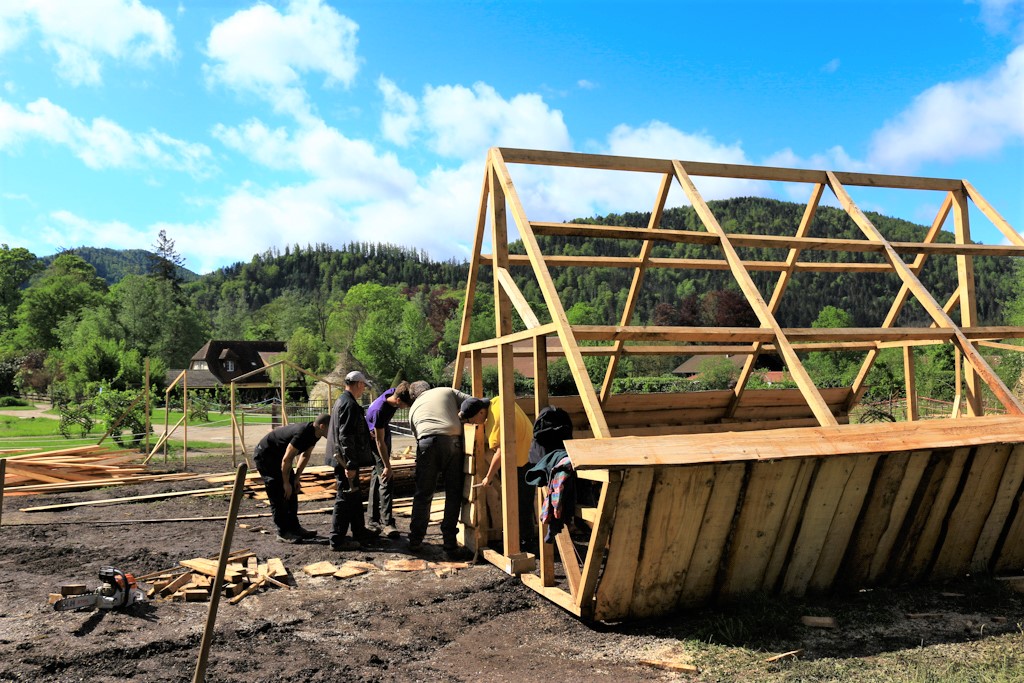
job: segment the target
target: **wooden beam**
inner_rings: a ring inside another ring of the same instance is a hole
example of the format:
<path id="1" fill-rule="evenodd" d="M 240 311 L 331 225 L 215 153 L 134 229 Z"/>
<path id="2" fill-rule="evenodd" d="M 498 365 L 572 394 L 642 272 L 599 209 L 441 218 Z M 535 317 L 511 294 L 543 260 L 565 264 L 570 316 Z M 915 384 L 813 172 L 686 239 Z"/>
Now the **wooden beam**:
<path id="1" fill-rule="evenodd" d="M 769 439 L 763 431 L 650 435 L 643 439 L 643 448 L 638 448 L 638 439 L 634 437 L 615 437 L 608 439 L 575 438 L 564 443 L 576 471 L 656 466 L 686 466 L 707 463 L 736 462 L 808 457 L 815 458 L 866 453 L 890 453 L 914 450 L 966 447 L 997 443 L 1018 443 L 1024 430 L 1024 420 L 1019 416 L 986 416 L 928 420 L 915 422 L 843 424 L 829 427 L 791 427 L 771 430 Z"/>
<path id="2" fill-rule="evenodd" d="M 625 256 L 578 256 L 544 255 L 544 262 L 549 267 L 578 267 L 637 268 L 642 261 L 637 257 Z M 888 263 L 801 261 L 794 264 L 792 268 L 794 272 L 841 272 L 885 273 L 891 272 L 892 268 Z M 730 269 L 728 262 L 722 259 L 679 258 L 651 257 L 646 261 L 648 268 L 658 269 L 726 271 Z M 768 272 L 781 272 L 790 268 L 785 261 L 765 261 L 743 260 L 743 264 L 749 271 Z M 528 267 L 532 264 L 528 255 L 509 254 L 509 265 L 513 267 Z M 481 258 L 482 265 L 493 265 L 493 254 L 484 254 Z"/>
<path id="3" fill-rule="evenodd" d="M 609 436 L 610 432 L 595 391 L 582 358 L 559 296 L 543 258 L 541 251 L 498 148 L 492 148 L 490 154 L 490 164 L 499 181 L 519 231 L 521 239 L 533 263 L 533 269 L 553 322 L 556 326 L 561 345 L 578 390 L 593 433 L 598 436 Z"/>
<path id="4" fill-rule="evenodd" d="M 967 180 L 963 180 L 962 183 L 963 188 L 974 203 L 1005 237 L 1009 241 L 1015 245 L 1020 246 L 1024 246 L 1024 239 L 974 187 Z"/>
<path id="5" fill-rule="evenodd" d="M 763 345 L 763 342 L 754 342 L 739 374 L 734 391 L 734 395 L 725 412 L 725 417 L 732 417 L 736 409 L 751 375 Z M 777 281 L 768 305 L 769 312 L 773 315 L 777 312 L 780 302 L 794 271 L 796 260 L 799 256 L 801 249 L 795 247 L 790 250 L 786 260 L 787 269 L 781 272 Z M 796 239 L 802 239 L 807 235 L 821 197 L 824 191 L 824 184 L 818 183 L 814 187 L 795 235 Z"/>
<path id="6" fill-rule="evenodd" d="M 466 354 L 470 352 L 462 347 L 469 342 L 471 326 L 471 320 L 476 284 L 479 276 L 483 239 L 486 228 L 486 221 L 489 198 L 490 167 L 488 162 L 485 167 L 478 213 L 471 259 L 467 279 L 466 292 L 460 329 L 459 344 L 453 376 L 453 388 L 461 385 L 464 365 Z"/>
<path id="7" fill-rule="evenodd" d="M 890 247 L 886 253 L 886 258 L 892 263 L 900 277 L 925 309 L 941 327 L 951 329 L 954 334 L 953 342 L 959 347 L 965 358 L 1004 406 L 1010 414 L 1019 415 L 1024 414 L 1024 407 L 991 368 L 985 360 L 960 329 L 948 316 L 916 276 L 897 254 Z M 829 171 L 829 185 L 847 212 L 868 238 L 888 245 L 884 238 L 866 216 L 861 212 L 836 176 Z"/>
<path id="8" fill-rule="evenodd" d="M 470 343 L 460 346 L 461 351 L 471 352 L 471 351 L 497 348 L 502 344 L 528 340 L 547 335 L 557 333 L 558 327 L 556 323 L 548 323 L 538 327 L 506 335 L 493 339 Z"/>
<path id="9" fill-rule="evenodd" d="M 958 255 L 956 258 L 960 309 L 961 327 L 974 327 L 978 322 L 975 294 L 975 278 L 973 266 L 973 259 L 969 256 Z M 957 242 L 965 244 L 970 241 L 969 212 L 966 194 L 962 191 L 952 191 L 955 235 Z M 974 416 L 984 414 L 981 390 L 981 379 L 971 363 L 964 367 L 968 414 Z M 942 311 L 948 315 L 949 311 L 944 307 Z"/>
<path id="10" fill-rule="evenodd" d="M 618 500 L 622 482 L 622 471 L 614 472 L 610 480 L 602 485 L 597 506 L 597 518 L 592 529 L 587 554 L 582 571 L 580 587 L 575 597 L 576 604 L 582 608 L 592 603 L 599 573 L 602 567 L 606 548 L 611 531 L 612 521 L 618 506 Z"/>
<path id="11" fill-rule="evenodd" d="M 507 258 L 505 267 L 495 267 L 495 278 L 528 330 L 539 327 L 540 323 L 535 313 L 523 294 L 519 289 L 507 268 Z"/>
<path id="12" fill-rule="evenodd" d="M 580 237 L 696 244 L 711 246 L 717 245 L 719 240 L 712 234 L 696 231 L 665 229 L 649 229 L 620 226 L 608 226 L 583 223 L 556 223 L 534 222 L 535 234 Z M 739 248 L 764 248 L 885 254 L 884 246 L 861 239 L 837 238 L 811 238 L 799 235 L 793 236 L 732 233 L 727 236 L 733 246 Z M 914 242 L 889 242 L 890 247 L 899 254 L 921 254 L 995 256 L 1024 256 L 1024 246 L 962 243 Z"/>
<path id="13" fill-rule="evenodd" d="M 922 341 L 947 341 L 955 338 L 958 332 L 967 339 L 979 341 L 1024 337 L 1024 327 L 1010 326 L 978 326 L 973 328 L 955 329 L 946 327 L 858 328 L 780 328 L 781 332 L 792 342 L 872 341 L 877 342 L 905 340 Z M 649 342 L 656 341 L 679 342 L 740 342 L 771 341 L 773 332 L 765 328 L 743 327 L 668 327 L 575 325 L 572 329 L 578 340 L 603 341 L 625 340 Z M 942 313 L 942 309 L 936 302 L 936 310 Z"/>
<path id="14" fill-rule="evenodd" d="M 620 325 L 629 325 L 639 298 L 639 293 L 650 256 L 654 246 L 654 242 L 650 240 L 645 240 L 642 245 L 639 258 L 640 262 L 636 267 L 620 321 Z M 663 178 L 658 192 L 648 226 L 648 231 L 656 230 L 660 224 L 668 194 L 672 186 L 673 178 L 672 174 L 666 174 Z M 602 404 L 606 401 L 611 392 L 611 386 L 620 356 L 623 342 L 616 341 L 609 360 L 600 394 Z"/>
<path id="15" fill-rule="evenodd" d="M 911 422 L 918 420 L 918 405 L 916 387 L 916 378 L 913 348 L 908 346 L 903 348 L 903 356 L 905 380 L 906 398 L 906 421 Z"/>
<path id="16" fill-rule="evenodd" d="M 505 163 L 561 166 L 602 170 L 614 170 L 655 173 L 673 173 L 672 161 L 659 159 L 521 149 L 501 147 L 492 149 L 491 153 L 497 152 L 505 159 Z M 687 161 L 685 165 L 691 175 L 789 182 L 825 183 L 827 171 Z M 835 174 L 844 184 L 905 189 L 936 190 L 951 190 L 960 188 L 961 180 L 860 173 L 843 172 Z"/>
<path id="17" fill-rule="evenodd" d="M 673 161 L 676 177 L 697 213 L 708 230 L 719 237 L 724 255 L 732 267 L 732 272 L 763 328 L 770 330 L 781 355 L 785 361 L 791 375 L 805 397 L 812 412 L 822 425 L 834 425 L 838 423 L 806 371 L 783 331 L 768 308 L 756 286 L 743 266 L 730 241 L 693 183 L 685 169 L 679 161 Z"/>
<path id="18" fill-rule="evenodd" d="M 878 349 L 867 352 L 867 356 L 863 362 L 852 385 L 852 391 L 846 407 L 847 413 L 861 398 L 866 388 L 866 379 L 878 355 Z M 924 239 L 925 243 L 931 243 L 936 239 L 952 207 L 953 198 L 951 193 L 947 193 L 941 206 Z M 903 283 L 882 324 L 883 328 L 893 327 L 910 294 L 909 284 Z M 910 268 L 915 275 L 921 271 L 927 258 L 927 254 L 918 254 Z"/>

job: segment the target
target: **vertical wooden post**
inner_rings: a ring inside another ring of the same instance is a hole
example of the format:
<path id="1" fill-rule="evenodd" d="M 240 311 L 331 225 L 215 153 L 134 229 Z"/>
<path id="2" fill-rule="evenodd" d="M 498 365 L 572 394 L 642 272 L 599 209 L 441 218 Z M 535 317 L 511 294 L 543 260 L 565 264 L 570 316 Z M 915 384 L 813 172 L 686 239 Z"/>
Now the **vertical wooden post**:
<path id="1" fill-rule="evenodd" d="M 238 427 L 236 417 L 236 403 L 235 386 L 234 382 L 230 382 L 230 409 L 232 433 L 231 455 L 233 467 L 237 467 L 236 458 L 236 431 Z"/>
<path id="2" fill-rule="evenodd" d="M 209 609 L 202 639 L 200 652 L 192 683 L 204 683 L 209 651 L 212 642 L 217 613 L 236 520 L 246 477 L 247 467 L 244 463 L 238 466 L 228 513 L 223 535 L 216 575 L 213 582 Z"/>
<path id="3" fill-rule="evenodd" d="M 962 356 L 958 348 L 954 348 L 955 370 L 955 393 L 951 417 L 956 418 L 960 417 L 963 394 L 962 369 Z"/>
<path id="4" fill-rule="evenodd" d="M 282 426 L 287 425 L 288 423 L 286 404 L 286 396 L 285 375 L 286 369 L 283 364 L 279 366 L 280 370 L 281 415 L 282 417 Z"/>
<path id="5" fill-rule="evenodd" d="M 169 425 L 170 401 L 170 397 L 173 385 L 165 391 L 165 427 L 163 435 L 163 445 L 164 463 L 166 468 L 168 462 L 168 443 L 170 426 Z"/>
<path id="6" fill-rule="evenodd" d="M 978 318 L 975 297 L 975 280 L 972 255 L 956 254 L 956 259 L 960 298 L 961 327 L 971 327 L 978 324 Z M 981 416 L 984 412 L 982 393 L 982 380 L 971 363 L 964 365 L 964 369 L 968 416 Z M 967 199 L 963 191 L 952 191 L 955 238 L 957 244 L 965 245 L 970 243 L 970 235 Z"/>
<path id="7" fill-rule="evenodd" d="M 502 526 L 504 543 L 504 553 L 507 558 L 519 553 L 518 503 L 518 483 L 515 452 L 515 399 L 514 376 L 514 346 L 506 342 L 498 347 L 498 366 L 499 394 L 496 398 L 501 401 L 500 447 L 501 457 Z M 500 281 L 500 272 L 507 271 L 509 264 L 507 223 L 505 197 L 498 177 L 492 166 L 490 181 L 493 286 L 495 306 L 496 338 L 512 333 L 511 301 Z"/>
<path id="8" fill-rule="evenodd" d="M 533 352 L 534 356 L 534 421 L 538 417 L 541 410 L 549 405 L 549 390 L 547 346 L 547 337 L 542 335 L 534 338 Z"/>
<path id="9" fill-rule="evenodd" d="M 183 444 L 183 467 L 186 471 L 188 467 L 187 457 L 188 455 L 188 417 L 189 411 L 187 373 L 183 379 L 183 399 L 184 421 Z"/>
<path id="10" fill-rule="evenodd" d="M 916 380 L 914 354 L 914 348 L 908 345 L 903 347 L 903 356 L 905 377 L 906 397 L 906 417 L 907 421 L 914 421 L 919 419 L 918 412 L 918 406 L 916 388 Z"/>
<path id="11" fill-rule="evenodd" d="M 2 514 L 4 494 L 6 467 L 6 458 L 0 458 L 0 526 L 2 526 Z"/>
<path id="12" fill-rule="evenodd" d="M 144 392 L 145 390 L 145 450 L 147 454 L 150 452 L 151 412 L 151 405 L 150 388 L 151 384 L 150 369 L 150 358 L 146 357 L 144 366 L 145 374 Z"/>

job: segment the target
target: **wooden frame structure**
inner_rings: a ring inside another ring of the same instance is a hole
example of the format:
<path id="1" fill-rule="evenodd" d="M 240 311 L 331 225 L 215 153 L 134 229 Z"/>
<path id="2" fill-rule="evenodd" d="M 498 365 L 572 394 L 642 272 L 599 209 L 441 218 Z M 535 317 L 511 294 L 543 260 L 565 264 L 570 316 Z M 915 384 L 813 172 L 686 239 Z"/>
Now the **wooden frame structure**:
<path id="1" fill-rule="evenodd" d="M 482 350 L 496 348 L 502 412 L 508 416 L 514 402 L 513 343 L 532 338 L 536 396 L 517 400 L 531 416 L 547 405 L 563 406 L 573 416 L 577 438 L 565 445 L 578 476 L 601 487 L 596 506 L 577 510 L 591 528 L 583 557 L 566 529 L 553 545 L 542 543 L 539 558 L 519 552 L 513 431 L 503 428 L 500 520 L 473 487 L 486 469 L 481 434 L 469 439 L 463 540 L 495 564 L 576 615 L 606 620 L 648 616 L 762 590 L 796 594 L 891 581 L 945 577 L 966 572 L 1020 570 L 1024 560 L 1024 407 L 979 353 L 977 345 L 1024 337 L 1024 328 L 979 327 L 975 299 L 973 256 L 1024 256 L 1024 240 L 966 180 L 939 179 L 496 148 L 487 153 L 453 384 L 459 386 L 468 359 L 474 395 L 482 394 Z M 646 229 L 546 222 L 528 218 L 509 172 L 511 164 L 653 175 L 651 219 Z M 903 347 L 909 395 L 913 395 L 912 347 L 937 342 L 955 346 L 967 418 L 921 422 L 879 425 L 846 425 L 848 412 L 863 395 L 868 373 L 881 348 Z M 637 325 L 632 321 L 646 271 L 651 268 L 729 270 L 760 323 L 756 328 L 658 327 Z M 775 316 L 788 284 L 801 272 L 892 272 L 902 284 L 879 328 L 783 329 Z M 705 177 L 805 183 L 812 189 L 804 214 L 792 237 L 725 233 L 693 179 Z M 612 394 L 612 381 L 623 354 L 741 353 L 747 357 L 734 390 L 693 394 Z M 550 273 L 551 267 L 630 267 L 634 275 L 621 317 L 609 326 L 570 325 Z M 854 202 L 847 188 L 859 186 L 943 192 L 942 206 L 922 243 L 888 241 Z M 867 352 L 851 388 L 818 389 L 799 360 L 802 352 L 843 349 Z M 540 250 L 539 234 L 629 240 L 639 245 L 636 258 L 547 255 Z M 828 239 L 809 236 L 813 217 L 827 188 L 863 234 L 863 239 Z M 496 328 L 493 338 L 470 343 L 469 326 L 477 284 L 484 266 L 492 268 Z M 757 357 L 765 352 L 780 355 L 798 389 L 749 391 L 746 387 Z M 917 277 L 931 254 L 956 258 L 958 281 L 952 297 L 940 303 Z M 577 396 L 548 397 L 546 337 L 557 336 L 578 390 Z M 660 226 L 671 187 L 681 187 L 705 229 L 671 231 Z M 719 247 L 722 259 L 670 259 L 651 256 L 657 242 L 686 242 Z M 970 201 L 1008 238 L 1009 246 L 971 244 L 968 214 Z M 807 250 L 878 253 L 885 263 L 827 263 L 799 260 Z M 530 270 L 547 308 L 544 317 L 535 312 L 511 275 L 513 267 Z M 912 295 L 934 320 L 929 328 L 896 328 L 898 315 Z M 779 261 L 744 261 L 736 249 L 765 246 L 786 251 Z M 609 357 L 605 380 L 595 388 L 584 364 L 584 354 Z M 752 280 L 751 271 L 777 271 L 778 278 L 767 301 Z M 983 386 L 1003 405 L 1006 417 L 984 417 Z M 527 255 L 509 253 L 509 215 L 517 229 Z M 952 213 L 955 244 L 935 240 Z M 496 536 L 499 528 L 504 552 L 481 547 Z M 482 253 L 488 228 L 493 253 Z M 525 328 L 514 332 L 513 313 Z M 562 571 L 555 572 L 556 548 Z"/>

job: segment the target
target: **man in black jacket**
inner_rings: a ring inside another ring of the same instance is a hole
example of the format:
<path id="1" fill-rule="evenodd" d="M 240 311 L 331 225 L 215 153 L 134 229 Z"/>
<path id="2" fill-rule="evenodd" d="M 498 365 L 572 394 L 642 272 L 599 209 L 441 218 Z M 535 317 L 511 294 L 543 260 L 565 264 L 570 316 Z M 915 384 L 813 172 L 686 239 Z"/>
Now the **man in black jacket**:
<path id="1" fill-rule="evenodd" d="M 359 466 L 373 466 L 374 461 L 371 447 L 370 434 L 365 418 L 365 413 L 358 401 L 368 385 L 366 377 L 360 371 L 352 371 L 345 376 L 346 389 L 333 406 L 330 417 L 329 458 L 333 456 L 337 489 L 337 494 L 333 513 L 330 540 L 332 550 L 354 550 L 369 544 L 375 537 L 365 526 L 359 482 Z M 350 526 L 353 538 L 345 538 Z"/>
<path id="2" fill-rule="evenodd" d="M 294 542 L 317 536 L 316 532 L 302 528 L 298 520 L 297 512 L 298 506 L 297 501 L 300 490 L 299 477 L 307 464 L 316 443 L 328 433 L 329 416 L 325 414 L 308 423 L 296 423 L 276 428 L 263 437 L 255 448 L 253 460 L 265 484 L 265 488 L 279 539 L 288 542 Z"/>

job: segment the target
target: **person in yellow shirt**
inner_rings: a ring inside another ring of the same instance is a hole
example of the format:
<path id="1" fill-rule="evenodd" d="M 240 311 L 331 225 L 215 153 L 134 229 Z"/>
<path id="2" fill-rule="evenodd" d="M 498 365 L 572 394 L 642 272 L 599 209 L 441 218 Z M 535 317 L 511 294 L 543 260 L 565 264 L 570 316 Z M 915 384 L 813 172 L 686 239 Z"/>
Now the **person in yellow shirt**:
<path id="1" fill-rule="evenodd" d="M 520 544 L 523 549 L 534 549 L 536 545 L 537 531 L 533 512 L 535 488 L 525 483 L 525 474 L 530 468 L 529 455 L 533 432 L 533 423 L 518 404 L 514 404 L 514 419 L 515 461 L 517 470 L 520 534 Z M 496 396 L 493 400 L 471 397 L 461 404 L 459 416 L 461 421 L 467 424 L 483 424 L 487 449 L 493 452 L 487 472 L 477 487 L 482 487 L 490 485 L 501 468 L 501 446 L 502 405 L 500 397 Z"/>

